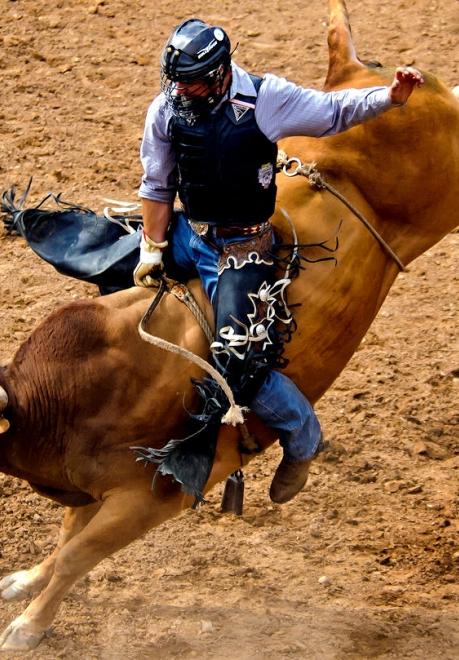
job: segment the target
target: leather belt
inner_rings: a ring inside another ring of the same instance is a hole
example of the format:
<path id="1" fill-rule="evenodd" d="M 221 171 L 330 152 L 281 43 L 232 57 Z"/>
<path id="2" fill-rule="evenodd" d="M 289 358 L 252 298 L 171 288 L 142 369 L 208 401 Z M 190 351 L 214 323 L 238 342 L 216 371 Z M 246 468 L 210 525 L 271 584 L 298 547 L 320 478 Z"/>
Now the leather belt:
<path id="1" fill-rule="evenodd" d="M 189 220 L 189 223 L 194 232 L 200 236 L 210 236 L 220 238 L 231 238 L 240 236 L 242 237 L 256 235 L 261 233 L 267 229 L 270 225 L 270 221 L 247 226 L 217 226 L 196 222 Z"/>

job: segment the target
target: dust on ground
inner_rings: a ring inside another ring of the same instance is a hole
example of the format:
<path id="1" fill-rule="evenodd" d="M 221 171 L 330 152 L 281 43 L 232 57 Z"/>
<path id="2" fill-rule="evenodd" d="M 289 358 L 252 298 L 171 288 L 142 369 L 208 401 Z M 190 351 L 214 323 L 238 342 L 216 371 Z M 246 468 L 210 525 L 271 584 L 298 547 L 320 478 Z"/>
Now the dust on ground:
<path id="1" fill-rule="evenodd" d="M 368 335 L 344 372 L 317 406 L 330 448 L 314 465 L 308 488 L 287 506 L 273 506 L 266 493 L 280 453 L 276 448 L 249 466 L 246 476 L 246 506 L 243 518 L 219 515 L 220 487 L 214 490 L 206 507 L 171 521 L 98 566 L 68 594 L 53 629 L 33 655 L 39 660 L 59 658 L 290 658 L 457 658 L 459 654 L 458 567 L 458 409 L 459 355 L 455 341 L 458 280 L 455 256 L 459 235 L 452 233 L 400 275 Z M 158 89 L 159 51 L 172 26 L 187 16 L 198 16 L 225 27 L 236 44 L 236 60 L 257 74 L 269 70 L 309 86 L 320 87 L 326 72 L 326 2 L 226 1 L 220 3 L 110 0 L 1 1 L 0 29 L 2 86 L 0 179 L 2 191 L 16 183 L 20 191 L 34 177 L 30 203 L 36 202 L 50 190 L 100 211 L 105 196 L 133 201 L 140 178 L 138 153 L 146 107 Z M 391 65 L 411 64 L 438 74 L 449 85 L 459 84 L 457 46 L 459 15 L 455 0 L 349 1 L 354 38 L 361 58 Z M 2 236 L 0 240 L 1 337 L 0 359 L 6 361 L 39 321 L 64 301 L 96 295 L 94 287 L 62 277 L 33 255 L 21 239 Z M 0 575 L 37 563 L 53 549 L 61 517 L 61 508 L 37 496 L 18 480 L 0 475 Z M 21 611 L 22 604 L 1 603 L 0 629 Z"/>

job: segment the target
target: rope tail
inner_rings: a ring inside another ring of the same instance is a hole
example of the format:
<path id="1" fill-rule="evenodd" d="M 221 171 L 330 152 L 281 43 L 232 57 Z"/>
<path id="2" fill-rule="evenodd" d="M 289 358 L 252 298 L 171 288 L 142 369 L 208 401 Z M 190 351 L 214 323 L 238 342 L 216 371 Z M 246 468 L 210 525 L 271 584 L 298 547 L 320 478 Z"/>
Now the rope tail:
<path id="1" fill-rule="evenodd" d="M 179 355 L 195 364 L 208 373 L 219 385 L 227 398 L 230 405 L 228 410 L 222 419 L 222 423 L 235 426 L 244 423 L 244 418 L 243 414 L 247 409 L 236 404 L 233 393 L 227 382 L 219 372 L 208 362 L 199 356 L 186 349 L 164 339 L 153 335 L 146 330 L 145 326 L 158 302 L 156 295 L 155 299 L 139 323 L 138 330 L 140 336 L 142 340 L 159 348 Z M 163 282 L 164 289 L 158 291 L 158 296 L 164 292 L 165 286 Z"/>

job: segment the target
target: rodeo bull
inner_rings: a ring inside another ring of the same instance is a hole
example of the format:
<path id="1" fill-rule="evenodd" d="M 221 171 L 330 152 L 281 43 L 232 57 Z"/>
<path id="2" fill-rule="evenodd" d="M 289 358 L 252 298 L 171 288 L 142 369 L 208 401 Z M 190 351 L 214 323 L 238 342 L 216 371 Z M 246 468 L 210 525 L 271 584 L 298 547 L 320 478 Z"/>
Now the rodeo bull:
<path id="1" fill-rule="evenodd" d="M 105 558 L 190 505 L 192 501 L 170 477 L 160 478 L 153 493 L 150 486 L 155 467 L 136 463 L 131 446 L 161 448 L 170 437 L 183 437 L 188 419 L 182 402 L 192 401 L 190 378 L 202 375 L 200 368 L 176 355 L 144 343 L 136 329 L 151 300 L 151 292 L 135 288 L 97 299 L 77 302 L 63 307 L 43 322 L 17 352 L 9 366 L 0 370 L 0 470 L 29 482 L 36 491 L 67 506 L 56 550 L 38 566 L 6 576 L 0 581 L 0 593 L 6 600 L 34 597 L 26 609 L 7 627 L 0 639 L 1 650 L 30 650 L 40 642 L 72 584 Z M 338 376 L 363 338 L 401 268 L 421 254 L 456 226 L 459 173 L 459 100 L 435 76 L 425 73 L 425 87 L 414 92 L 407 105 L 338 136 L 318 140 L 298 137 L 286 140 L 281 147 L 301 163 L 316 163 L 321 176 L 347 200 L 347 204 L 322 186 L 311 187 L 303 176 L 279 177 L 279 209 L 272 220 L 283 243 L 292 242 L 283 211 L 294 221 L 300 244 L 320 243 L 339 233 L 336 267 L 328 260 L 302 271 L 290 286 L 289 301 L 302 304 L 294 309 L 298 329 L 285 351 L 290 363 L 285 371 L 313 403 L 318 400 Z M 393 71 L 363 64 L 355 55 L 344 1 L 330 0 L 329 67 L 325 88 L 362 87 L 388 83 Z M 148 324 L 149 332 L 206 358 L 209 348 L 205 335 L 189 311 L 174 296 L 165 295 Z M 221 430 L 213 469 L 206 488 L 210 488 L 240 467 L 239 427 L 224 426 Z M 276 438 L 250 413 L 247 418 L 248 429 L 266 449 Z M 189 286 L 211 322 L 210 311 L 197 282 Z M 360 221 L 353 209 L 357 209 L 372 229 Z"/>

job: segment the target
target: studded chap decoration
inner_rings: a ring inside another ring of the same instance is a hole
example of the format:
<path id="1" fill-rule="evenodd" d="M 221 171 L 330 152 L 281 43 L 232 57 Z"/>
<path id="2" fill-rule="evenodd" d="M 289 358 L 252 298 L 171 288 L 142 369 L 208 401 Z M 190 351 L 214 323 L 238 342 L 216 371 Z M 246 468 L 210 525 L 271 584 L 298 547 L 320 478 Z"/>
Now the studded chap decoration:
<path id="1" fill-rule="evenodd" d="M 216 340 L 211 346 L 215 354 L 230 353 L 242 360 L 255 344 L 259 344 L 261 351 L 265 351 L 268 347 L 273 345 L 274 325 L 279 322 L 287 325 L 291 323 L 293 318 L 288 309 L 285 298 L 285 290 L 292 280 L 284 278 L 277 281 L 270 285 L 266 281 L 262 284 L 257 292 L 247 294 L 253 306 L 253 311 L 247 315 L 247 324 L 237 319 L 233 319 L 241 329 L 239 333 L 231 326 L 225 326 L 220 329 L 219 336 L 224 342 Z"/>
<path id="2" fill-rule="evenodd" d="M 276 329 L 277 324 L 288 325 L 292 323 L 292 316 L 288 309 L 286 301 L 286 289 L 291 281 L 288 277 L 284 277 L 272 283 L 265 280 L 261 285 L 257 283 L 257 289 L 250 291 L 246 294 L 250 301 L 249 307 L 251 311 L 244 313 L 243 318 L 231 317 L 232 323 L 221 327 L 211 347 L 215 355 L 231 354 L 240 360 L 247 358 L 249 353 L 254 351 L 258 354 L 271 353 L 274 343 L 278 343 L 279 339 Z M 238 270 L 249 264 L 270 266 L 274 266 L 272 228 L 268 229 L 249 239 L 223 245 L 218 268 L 219 276 L 227 269 L 233 269 Z"/>
<path id="3" fill-rule="evenodd" d="M 270 253 L 272 245 L 272 233 L 270 227 L 268 230 L 247 240 L 239 241 L 235 243 L 226 244 L 223 246 L 218 265 L 218 275 L 220 276 L 226 268 L 240 269 L 246 265 L 251 263 L 259 265 L 263 264 L 268 265 L 274 265 L 274 261 Z"/>

